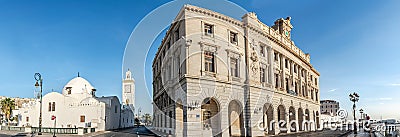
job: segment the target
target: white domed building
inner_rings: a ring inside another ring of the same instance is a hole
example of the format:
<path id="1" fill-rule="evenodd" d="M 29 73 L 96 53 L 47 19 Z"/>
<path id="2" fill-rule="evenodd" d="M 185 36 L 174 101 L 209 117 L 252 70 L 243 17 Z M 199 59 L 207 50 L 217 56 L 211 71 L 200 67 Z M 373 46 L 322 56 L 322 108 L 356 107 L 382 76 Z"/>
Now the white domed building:
<path id="1" fill-rule="evenodd" d="M 54 128 L 54 120 L 51 120 L 52 116 L 56 116 L 56 128 L 94 128 L 98 131 L 111 130 L 121 128 L 133 127 L 134 123 L 134 111 L 132 107 L 127 107 L 130 105 L 121 104 L 117 96 L 97 97 L 95 94 L 97 90 L 92 86 L 90 82 L 83 78 L 78 75 L 78 76 L 69 81 L 64 87 L 61 94 L 57 92 L 52 92 L 43 96 L 42 113 L 42 128 Z M 39 117 L 40 103 L 38 99 L 37 101 L 20 109 L 20 117 L 19 126 L 26 126 L 39 127 Z"/>

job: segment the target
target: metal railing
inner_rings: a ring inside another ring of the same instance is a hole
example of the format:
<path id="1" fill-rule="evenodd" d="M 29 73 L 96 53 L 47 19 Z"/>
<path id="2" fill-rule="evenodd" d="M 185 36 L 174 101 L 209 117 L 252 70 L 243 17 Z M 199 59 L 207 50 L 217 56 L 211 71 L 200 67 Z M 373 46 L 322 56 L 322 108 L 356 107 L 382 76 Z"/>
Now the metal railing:
<path id="1" fill-rule="evenodd" d="M 78 134 L 78 128 L 56 128 L 42 127 L 42 133 L 53 133 L 55 132 L 57 134 Z M 27 127 L 8 126 L 1 126 L 1 130 L 10 131 L 18 131 L 25 132 L 25 128 Z M 83 128 L 84 134 L 89 133 L 88 131 L 90 131 L 90 133 L 96 132 L 96 129 L 94 128 Z M 37 127 L 31 127 L 31 131 L 34 132 L 38 133 L 39 132 L 39 128 Z"/>
<path id="2" fill-rule="evenodd" d="M 54 128 L 42 127 L 42 133 L 53 133 L 55 132 L 57 134 L 78 134 L 78 128 Z M 39 132 L 39 128 L 37 127 L 32 127 L 32 131 L 35 132 Z"/>

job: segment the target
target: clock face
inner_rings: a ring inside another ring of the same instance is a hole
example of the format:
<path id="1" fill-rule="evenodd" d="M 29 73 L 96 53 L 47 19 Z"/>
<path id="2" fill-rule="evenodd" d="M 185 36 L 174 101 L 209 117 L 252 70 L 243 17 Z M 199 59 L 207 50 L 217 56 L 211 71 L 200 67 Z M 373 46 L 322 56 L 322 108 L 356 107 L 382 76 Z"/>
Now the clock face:
<path id="1" fill-rule="evenodd" d="M 289 32 L 287 31 L 285 31 L 285 35 L 288 36 L 289 34 Z"/>
<path id="2" fill-rule="evenodd" d="M 131 85 L 125 85 L 124 90 L 125 93 L 131 93 Z"/>

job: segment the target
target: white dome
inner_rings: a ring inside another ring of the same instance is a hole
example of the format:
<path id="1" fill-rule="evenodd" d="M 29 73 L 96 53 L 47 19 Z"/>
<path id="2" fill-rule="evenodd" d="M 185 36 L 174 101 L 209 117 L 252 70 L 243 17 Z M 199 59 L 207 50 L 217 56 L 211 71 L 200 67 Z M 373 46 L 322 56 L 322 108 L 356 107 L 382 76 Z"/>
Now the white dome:
<path id="1" fill-rule="evenodd" d="M 95 88 L 85 79 L 81 77 L 77 77 L 71 80 L 64 86 L 62 94 L 63 93 L 64 95 L 75 94 L 81 94 L 83 93 L 92 94 L 92 91 L 95 91 Z"/>

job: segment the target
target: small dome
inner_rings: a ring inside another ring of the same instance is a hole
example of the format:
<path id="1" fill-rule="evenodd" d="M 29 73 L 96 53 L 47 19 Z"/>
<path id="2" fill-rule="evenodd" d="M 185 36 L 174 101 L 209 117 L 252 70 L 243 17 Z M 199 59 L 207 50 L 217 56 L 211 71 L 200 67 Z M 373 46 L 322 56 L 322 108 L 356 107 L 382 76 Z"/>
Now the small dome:
<path id="1" fill-rule="evenodd" d="M 96 91 L 96 89 L 85 79 L 81 77 L 76 77 L 68 82 L 64 87 L 62 92 L 64 95 L 75 94 L 81 94 L 83 93 L 92 94 L 92 91 Z"/>

